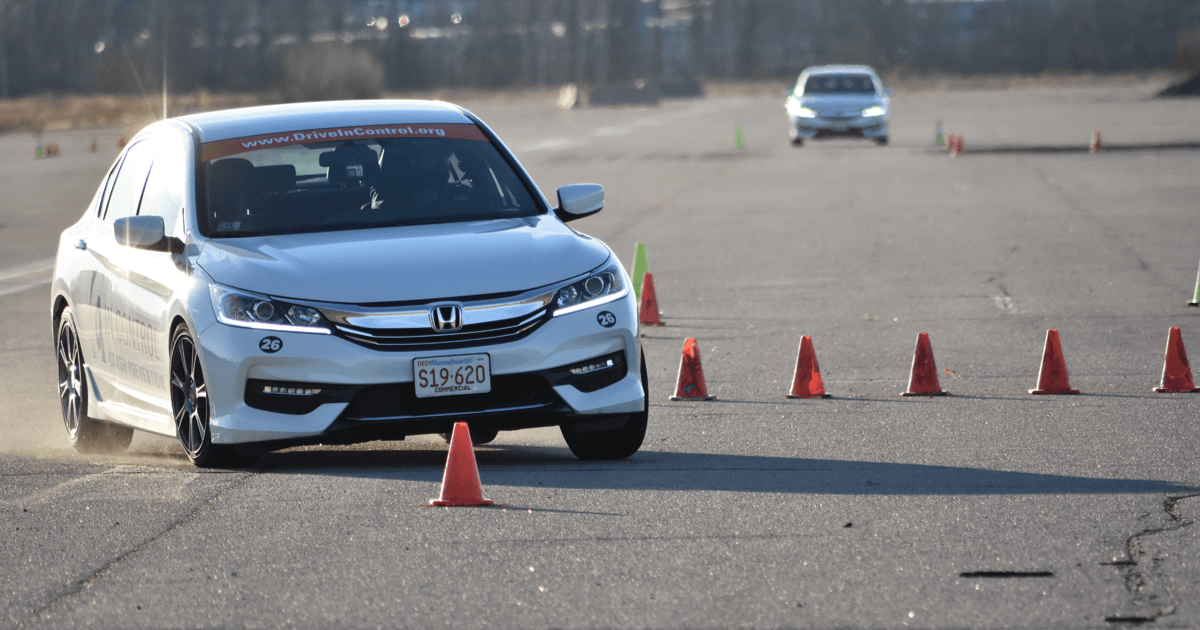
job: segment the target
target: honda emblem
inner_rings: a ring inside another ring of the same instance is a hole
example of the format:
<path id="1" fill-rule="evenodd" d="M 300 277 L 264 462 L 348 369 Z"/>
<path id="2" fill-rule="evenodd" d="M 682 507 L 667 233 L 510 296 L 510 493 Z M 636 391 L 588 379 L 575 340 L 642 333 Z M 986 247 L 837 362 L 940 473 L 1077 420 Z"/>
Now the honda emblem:
<path id="1" fill-rule="evenodd" d="M 462 308 L 456 305 L 446 305 L 431 308 L 429 312 L 431 326 L 435 331 L 442 332 L 450 332 L 459 330 L 463 325 Z"/>

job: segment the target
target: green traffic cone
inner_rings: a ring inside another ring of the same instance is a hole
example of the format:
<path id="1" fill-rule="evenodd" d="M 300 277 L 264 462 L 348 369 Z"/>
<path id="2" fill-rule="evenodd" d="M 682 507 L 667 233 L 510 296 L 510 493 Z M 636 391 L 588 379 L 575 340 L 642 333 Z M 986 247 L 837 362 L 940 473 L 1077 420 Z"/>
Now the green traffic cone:
<path id="1" fill-rule="evenodd" d="M 743 148 L 743 138 L 741 125 L 735 125 L 735 148 Z"/>
<path id="2" fill-rule="evenodd" d="M 1188 305 L 1193 307 L 1200 306 L 1200 271 L 1198 271 L 1197 277 L 1197 281 L 1193 299 Z"/>
<path id="3" fill-rule="evenodd" d="M 643 279 L 648 270 L 648 266 L 646 254 L 646 246 L 642 243 L 636 243 L 635 256 L 632 273 L 633 286 L 637 304 L 641 304 L 641 294 Z"/>

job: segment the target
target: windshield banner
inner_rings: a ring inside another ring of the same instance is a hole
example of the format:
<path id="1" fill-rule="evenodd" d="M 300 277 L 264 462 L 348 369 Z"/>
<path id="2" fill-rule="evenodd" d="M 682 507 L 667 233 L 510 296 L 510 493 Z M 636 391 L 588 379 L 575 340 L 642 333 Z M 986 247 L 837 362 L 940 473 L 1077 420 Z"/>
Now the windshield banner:
<path id="1" fill-rule="evenodd" d="M 355 126 L 279 133 L 209 142 L 202 145 L 201 158 L 203 162 L 250 151 L 308 143 L 353 140 L 364 140 L 384 138 L 448 138 L 474 140 L 488 142 L 489 140 L 476 125 L 467 123 L 452 124 L 418 124 Z"/>

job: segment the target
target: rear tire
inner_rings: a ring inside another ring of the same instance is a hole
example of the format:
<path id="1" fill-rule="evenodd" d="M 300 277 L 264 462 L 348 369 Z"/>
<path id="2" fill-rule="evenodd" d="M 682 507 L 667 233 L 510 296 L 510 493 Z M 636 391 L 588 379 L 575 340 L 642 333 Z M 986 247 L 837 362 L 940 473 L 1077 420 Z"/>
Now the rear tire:
<path id="1" fill-rule="evenodd" d="M 113 453 L 125 451 L 132 441 L 133 428 L 95 420 L 87 416 L 87 389 L 82 351 L 71 308 L 67 307 L 61 312 L 56 339 L 60 401 L 65 425 L 71 445 L 80 453 Z"/>
<path id="2" fill-rule="evenodd" d="M 578 458 L 584 460 L 616 460 L 628 458 L 639 450 L 643 442 L 648 423 L 649 397 L 647 370 L 643 353 L 641 360 L 640 372 L 644 393 L 644 411 L 630 414 L 624 426 L 618 429 L 598 431 L 574 432 L 567 426 L 560 427 L 563 437 L 571 451 Z"/>

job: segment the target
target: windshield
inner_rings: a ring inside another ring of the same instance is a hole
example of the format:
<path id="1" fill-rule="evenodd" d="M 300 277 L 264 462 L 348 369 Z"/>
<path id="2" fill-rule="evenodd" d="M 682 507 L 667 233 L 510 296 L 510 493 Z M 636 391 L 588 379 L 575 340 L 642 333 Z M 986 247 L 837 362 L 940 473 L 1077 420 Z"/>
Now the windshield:
<path id="1" fill-rule="evenodd" d="M 809 76 L 805 85 L 805 94 L 872 94 L 876 91 L 870 75 L 854 74 L 832 75 L 826 74 L 824 75 Z"/>
<path id="2" fill-rule="evenodd" d="M 344 230 L 387 226 L 525 217 L 540 213 L 531 195 L 501 155 L 475 125 L 427 125 L 423 128 L 382 126 L 298 132 L 209 143 L 202 146 L 205 234 L 211 237 L 258 236 L 285 233 Z"/>

